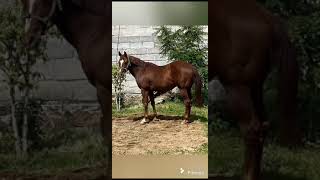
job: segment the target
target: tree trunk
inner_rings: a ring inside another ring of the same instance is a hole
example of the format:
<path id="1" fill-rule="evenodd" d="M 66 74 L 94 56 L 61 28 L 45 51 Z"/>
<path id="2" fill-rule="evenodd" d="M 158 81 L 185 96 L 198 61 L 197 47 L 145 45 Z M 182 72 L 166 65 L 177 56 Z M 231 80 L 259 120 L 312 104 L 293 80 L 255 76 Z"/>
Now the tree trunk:
<path id="1" fill-rule="evenodd" d="M 10 85 L 10 89 L 11 107 L 11 114 L 12 126 L 14 134 L 15 140 L 15 145 L 16 155 L 20 157 L 22 152 L 21 147 L 21 139 L 19 133 L 17 121 L 16 116 L 16 110 L 15 103 L 16 105 L 15 93 L 15 89 L 14 85 Z"/>
<path id="2" fill-rule="evenodd" d="M 29 88 L 27 87 L 25 91 L 24 100 L 23 114 L 23 118 L 22 135 L 22 146 L 24 155 L 27 155 L 28 147 L 28 116 L 29 108 L 28 110 L 29 98 Z"/>
<path id="3" fill-rule="evenodd" d="M 119 110 L 118 99 L 118 95 L 116 91 L 115 95 L 116 97 L 115 96 L 116 102 L 116 108 L 118 112 Z"/>
<path id="4" fill-rule="evenodd" d="M 24 75 L 25 85 L 23 100 L 23 116 L 22 135 L 22 147 L 24 156 L 26 156 L 28 152 L 28 124 L 29 104 L 30 86 L 30 64 L 28 63 L 27 62 L 26 66 L 26 70 Z M 29 62 L 30 62 L 29 57 L 30 59 L 30 55 L 28 53 L 27 58 L 28 62 Z"/>

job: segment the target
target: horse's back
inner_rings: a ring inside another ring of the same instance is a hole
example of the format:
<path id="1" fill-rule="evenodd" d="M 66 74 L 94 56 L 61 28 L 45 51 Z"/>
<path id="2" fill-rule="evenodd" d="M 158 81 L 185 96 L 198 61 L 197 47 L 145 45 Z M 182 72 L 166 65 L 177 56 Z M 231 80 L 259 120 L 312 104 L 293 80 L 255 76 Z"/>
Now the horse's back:
<path id="1" fill-rule="evenodd" d="M 145 66 L 140 78 L 139 77 L 137 82 L 139 87 L 141 88 L 153 90 L 163 92 L 170 90 L 175 87 L 183 88 L 192 86 L 195 68 L 190 64 L 186 62 L 182 61 L 175 61 L 163 66 L 159 66 L 151 63 L 145 63 Z"/>
<path id="2" fill-rule="evenodd" d="M 193 65 L 184 61 L 180 60 L 177 60 L 165 65 L 159 66 L 155 64 L 147 62 L 145 62 L 145 69 L 152 69 L 152 73 L 153 72 L 159 73 L 157 72 L 162 71 L 169 72 L 167 71 L 173 72 L 180 71 L 180 69 L 192 69 L 193 67 Z"/>
<path id="3" fill-rule="evenodd" d="M 194 77 L 196 73 L 195 71 L 197 71 L 195 67 L 191 64 L 184 61 L 178 60 L 168 64 L 168 67 L 170 67 L 171 75 L 171 76 L 175 78 L 176 83 L 179 84 L 180 87 L 187 87 L 192 86 Z"/>
<path id="4" fill-rule="evenodd" d="M 176 60 L 178 61 L 175 61 L 167 65 L 169 67 L 173 70 L 172 71 L 180 72 L 180 73 L 184 72 L 189 73 L 193 73 L 194 69 L 195 69 L 193 65 L 184 61 L 180 60 Z"/>
<path id="5" fill-rule="evenodd" d="M 210 45 L 211 52 L 209 55 L 210 59 L 210 80 L 216 75 L 218 75 L 220 79 L 227 82 L 234 81 L 253 81 L 257 78 L 264 76 L 263 68 L 267 67 L 268 55 L 272 44 L 274 24 L 272 15 L 270 14 L 254 1 L 250 0 L 244 0 L 240 2 L 229 0 L 222 1 L 213 1 L 209 8 L 210 10 L 210 22 L 216 28 L 210 28 L 209 30 L 211 35 L 209 36 L 211 44 Z"/>

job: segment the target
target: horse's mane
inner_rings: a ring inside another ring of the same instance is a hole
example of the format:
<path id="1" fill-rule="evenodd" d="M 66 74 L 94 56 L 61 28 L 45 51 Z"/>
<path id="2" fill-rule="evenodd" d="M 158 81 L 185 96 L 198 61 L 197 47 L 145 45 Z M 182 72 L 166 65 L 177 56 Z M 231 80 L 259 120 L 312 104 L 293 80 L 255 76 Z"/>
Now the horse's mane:
<path id="1" fill-rule="evenodd" d="M 132 64 L 134 64 L 138 66 L 155 66 L 159 67 L 159 66 L 155 64 L 150 62 L 146 62 L 142 60 L 139 58 L 132 56 L 130 56 L 130 60 Z"/>
<path id="2" fill-rule="evenodd" d="M 131 64 L 133 64 L 137 66 L 145 66 L 147 62 L 142 61 L 141 59 L 130 55 L 129 58 L 130 56 L 130 60 Z"/>

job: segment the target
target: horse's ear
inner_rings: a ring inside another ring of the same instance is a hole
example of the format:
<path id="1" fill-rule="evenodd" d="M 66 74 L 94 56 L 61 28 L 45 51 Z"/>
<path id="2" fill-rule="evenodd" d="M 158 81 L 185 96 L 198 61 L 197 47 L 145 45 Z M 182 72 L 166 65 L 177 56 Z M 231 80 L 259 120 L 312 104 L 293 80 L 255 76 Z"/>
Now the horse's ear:
<path id="1" fill-rule="evenodd" d="M 124 50 L 124 56 L 127 57 L 128 57 L 126 52 Z"/>
<path id="2" fill-rule="evenodd" d="M 122 56 L 121 52 L 119 50 L 119 56 Z"/>

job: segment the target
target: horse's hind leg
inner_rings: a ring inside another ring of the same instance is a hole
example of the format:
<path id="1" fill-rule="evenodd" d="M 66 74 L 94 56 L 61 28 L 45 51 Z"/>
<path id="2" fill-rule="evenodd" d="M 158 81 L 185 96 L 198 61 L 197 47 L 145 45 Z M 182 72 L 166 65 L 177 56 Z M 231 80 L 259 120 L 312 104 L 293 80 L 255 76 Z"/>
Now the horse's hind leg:
<path id="1" fill-rule="evenodd" d="M 190 98 L 188 89 L 180 89 L 180 93 L 184 100 L 185 107 L 184 122 L 182 123 L 188 123 L 190 122 L 190 118 L 191 104 L 191 96 Z"/>
<path id="2" fill-rule="evenodd" d="M 142 102 L 144 106 L 144 117 L 140 123 L 143 124 L 147 123 L 149 122 L 148 113 L 148 99 L 149 95 L 148 91 L 141 89 L 142 97 Z"/>
<path id="3" fill-rule="evenodd" d="M 101 128 L 104 139 L 104 141 L 106 145 L 108 150 L 108 155 L 107 153 L 108 158 L 108 162 L 107 167 L 108 176 L 112 177 L 111 176 L 112 170 L 111 172 L 111 167 L 112 159 L 111 161 L 112 153 L 112 130 L 111 126 L 112 118 L 112 103 L 111 101 L 112 97 L 112 93 L 106 88 L 102 85 L 97 85 L 97 94 L 98 100 L 100 104 L 103 116 L 102 116 L 100 121 L 101 125 Z"/>
<path id="4" fill-rule="evenodd" d="M 149 95 L 150 101 L 153 109 L 154 115 L 154 120 L 158 120 L 157 117 L 157 112 L 155 106 L 155 96 L 151 90 L 149 93 Z"/>
<path id="5" fill-rule="evenodd" d="M 226 88 L 228 95 L 228 106 L 233 114 L 235 115 L 239 123 L 241 131 L 244 137 L 245 149 L 244 180 L 258 180 L 260 177 L 260 169 L 262 157 L 263 149 L 263 145 L 265 137 L 266 125 L 263 121 L 263 119 L 260 108 L 264 108 L 259 105 L 260 94 L 253 91 L 256 91 L 246 86 L 227 86 Z"/>

